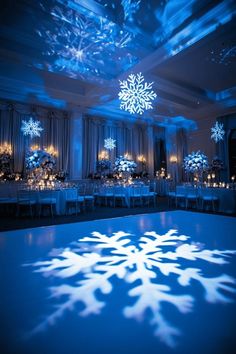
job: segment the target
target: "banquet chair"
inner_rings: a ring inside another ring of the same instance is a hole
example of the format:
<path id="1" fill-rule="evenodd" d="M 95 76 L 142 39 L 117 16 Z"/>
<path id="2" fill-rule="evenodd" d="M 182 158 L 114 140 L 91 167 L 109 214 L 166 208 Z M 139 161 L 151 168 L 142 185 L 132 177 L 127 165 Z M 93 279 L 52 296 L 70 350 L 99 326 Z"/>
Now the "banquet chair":
<path id="1" fill-rule="evenodd" d="M 111 186 L 101 186 L 99 191 L 97 195 L 97 197 L 99 205 L 103 204 L 102 203 L 103 200 L 106 207 L 107 206 L 114 202 L 114 188 Z"/>
<path id="2" fill-rule="evenodd" d="M 73 206 L 75 213 L 77 216 L 77 212 L 80 211 L 79 205 L 84 202 L 84 198 L 78 195 L 78 191 L 77 188 L 70 188 L 64 190 L 65 196 L 65 200 L 66 214 L 67 214 Z"/>
<path id="3" fill-rule="evenodd" d="M 142 186 L 141 189 L 141 193 L 142 199 L 143 201 L 147 201 L 149 207 L 150 203 L 150 201 L 152 201 L 154 208 L 156 205 L 156 199 L 157 193 L 153 191 L 150 191 L 150 190 L 149 186 Z"/>
<path id="4" fill-rule="evenodd" d="M 219 200 L 219 198 L 215 195 L 213 194 L 211 190 L 209 190 L 206 188 L 205 188 L 201 191 L 200 196 L 201 208 L 203 211 L 205 207 L 212 208 L 212 209 L 215 213 L 216 209 L 216 206 Z"/>
<path id="5" fill-rule="evenodd" d="M 11 213 L 14 209 L 12 207 L 16 208 L 15 207 L 15 206 L 17 203 L 17 198 L 15 197 L 10 196 L 0 197 L 0 206 L 1 210 L 0 211 L 1 213 L 3 209 L 7 214 L 11 214 Z"/>
<path id="6" fill-rule="evenodd" d="M 33 206 L 35 210 L 37 199 L 37 192 L 35 191 L 23 190 L 19 190 L 17 193 L 17 216 L 19 216 L 20 215 L 21 209 L 28 209 L 30 213 L 30 216 L 33 217 Z"/>
<path id="7" fill-rule="evenodd" d="M 181 192 L 176 191 L 175 194 L 175 206 L 177 209 L 178 205 L 181 206 L 182 206 L 182 203 L 185 203 L 186 191 L 185 192 L 183 191 L 184 192 L 179 191 Z"/>
<path id="8" fill-rule="evenodd" d="M 188 205 L 195 205 L 196 209 L 198 209 L 199 205 L 199 193 L 197 188 L 193 189 L 190 189 L 188 192 L 188 189 L 185 195 L 185 207 L 186 209 L 190 206 Z"/>
<path id="9" fill-rule="evenodd" d="M 56 206 L 57 200 L 53 192 L 55 192 L 56 191 L 48 190 L 42 190 L 44 191 L 39 191 L 38 203 L 39 209 L 38 214 L 39 212 L 39 217 L 42 215 L 43 209 L 48 208 L 49 208 L 51 216 L 53 217 L 54 216 L 53 211 L 55 210 L 56 212 Z"/>
<path id="10" fill-rule="evenodd" d="M 135 203 L 136 201 L 139 206 L 143 205 L 142 204 L 142 200 L 141 187 L 137 186 L 132 186 L 134 187 L 130 187 L 130 205 L 135 206 Z"/>
<path id="11" fill-rule="evenodd" d="M 83 197 L 83 205 L 84 209 L 90 208 L 94 209 L 95 200 L 94 193 L 94 188 L 93 184 L 83 184 L 79 186 L 79 195 Z"/>
<path id="12" fill-rule="evenodd" d="M 127 201 L 126 197 L 126 194 L 124 190 L 125 187 L 120 186 L 116 186 L 115 188 L 114 186 L 114 207 L 116 206 L 117 200 L 119 203 L 119 201 L 121 202 L 121 206 L 122 206 L 126 205 L 127 207 L 126 199 Z"/>
<path id="13" fill-rule="evenodd" d="M 169 182 L 166 185 L 166 193 L 168 201 L 168 207 L 170 207 L 172 203 L 176 204 L 176 189 L 174 184 Z"/>

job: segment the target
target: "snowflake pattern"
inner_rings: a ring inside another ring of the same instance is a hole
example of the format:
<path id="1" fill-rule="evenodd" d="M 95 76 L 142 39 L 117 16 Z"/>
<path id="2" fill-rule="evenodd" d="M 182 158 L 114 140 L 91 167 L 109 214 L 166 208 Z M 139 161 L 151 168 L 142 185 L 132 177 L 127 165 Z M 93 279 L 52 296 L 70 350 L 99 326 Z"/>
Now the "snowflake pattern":
<path id="1" fill-rule="evenodd" d="M 36 268 L 35 272 L 39 272 L 46 276 L 52 276 L 63 282 L 51 288 L 51 296 L 56 299 L 61 298 L 61 303 L 57 305 L 55 311 L 51 314 L 32 331 L 31 335 L 47 329 L 47 325 L 53 325 L 67 310 L 73 310 L 78 302 L 83 304 L 84 307 L 79 316 L 98 315 L 106 303 L 95 296 L 98 291 L 105 295 L 113 291 L 112 278 L 116 277 L 130 284 L 131 289 L 128 293 L 129 298 L 133 299 L 133 303 L 123 309 L 123 315 L 127 318 L 131 318 L 139 320 L 148 317 L 149 322 L 154 328 L 154 334 L 170 347 L 176 346 L 175 336 L 180 335 L 180 331 L 166 320 L 163 314 L 162 304 L 166 302 L 171 304 L 184 314 L 190 312 L 193 308 L 194 297 L 187 294 L 174 294 L 168 282 L 169 278 L 174 275 L 179 285 L 190 290 L 192 281 L 198 282 L 203 288 L 205 300 L 211 303 L 221 302 L 225 303 L 233 301 L 227 295 L 227 293 L 235 293 L 235 279 L 225 274 L 212 277 L 205 277 L 201 269 L 192 267 L 194 261 L 204 261 L 220 265 L 228 263 L 225 258 L 236 253 L 236 250 L 205 250 L 202 245 L 195 243 L 188 243 L 189 236 L 183 235 L 178 235 L 176 230 L 170 230 L 163 235 L 159 235 L 155 231 L 147 232 L 140 239 L 136 246 L 132 239 L 133 235 L 120 231 L 108 236 L 99 232 L 93 232 L 90 236 L 82 238 L 77 242 L 72 243 L 70 247 L 53 251 L 49 259 L 30 264 Z M 73 285 L 65 283 L 65 279 L 75 277 Z M 165 276 L 165 282 L 161 281 L 161 276 Z M 184 265 L 180 263 L 184 260 Z"/>
<path id="2" fill-rule="evenodd" d="M 121 101 L 120 108 L 123 110 L 127 111 L 132 114 L 138 113 L 138 114 L 142 115 L 145 110 L 153 109 L 152 102 L 157 96 L 155 92 L 152 89 L 153 82 L 149 83 L 145 82 L 142 73 L 136 74 L 138 75 L 130 74 L 127 80 L 120 81 L 120 87 L 121 89 L 118 95 Z"/>
<path id="3" fill-rule="evenodd" d="M 122 7 L 123 5 L 124 13 L 124 19 L 129 21 L 131 22 L 133 21 L 133 17 L 135 13 L 139 10 L 141 0 L 122 0 L 121 3 Z"/>
<path id="4" fill-rule="evenodd" d="M 116 64 L 120 71 L 124 64 L 128 68 L 135 64 L 138 58 L 130 54 L 130 50 L 133 46 L 133 40 L 136 35 L 103 17 L 97 16 L 91 12 L 83 14 L 76 10 L 68 7 L 54 6 L 47 5 L 47 11 L 52 15 L 53 29 L 45 24 L 40 24 L 37 33 L 40 39 L 46 42 L 46 50 L 42 53 L 48 61 L 44 64 L 40 63 L 34 64 L 39 68 L 44 68 L 50 71 L 55 72 L 59 71 L 68 75 L 73 78 L 81 77 L 86 79 L 97 77 L 112 78 L 114 74 L 108 74 L 107 68 L 114 68 L 114 60 Z M 122 50 L 127 50 L 128 55 L 119 56 Z"/>
<path id="5" fill-rule="evenodd" d="M 213 127 L 211 129 L 212 134 L 211 137 L 216 143 L 223 139 L 225 132 L 223 128 L 223 124 L 218 123 L 218 120 Z"/>
<path id="6" fill-rule="evenodd" d="M 104 147 L 109 150 L 113 150 L 116 146 L 116 140 L 115 140 L 111 138 L 106 138 L 108 139 L 104 139 Z"/>
<path id="7" fill-rule="evenodd" d="M 35 121 L 30 117 L 29 121 L 22 120 L 22 123 L 21 130 L 25 136 L 29 135 L 31 139 L 32 138 L 35 136 L 41 137 L 40 136 L 40 134 L 43 129 L 40 125 L 41 124 L 40 121 L 35 120 Z"/>

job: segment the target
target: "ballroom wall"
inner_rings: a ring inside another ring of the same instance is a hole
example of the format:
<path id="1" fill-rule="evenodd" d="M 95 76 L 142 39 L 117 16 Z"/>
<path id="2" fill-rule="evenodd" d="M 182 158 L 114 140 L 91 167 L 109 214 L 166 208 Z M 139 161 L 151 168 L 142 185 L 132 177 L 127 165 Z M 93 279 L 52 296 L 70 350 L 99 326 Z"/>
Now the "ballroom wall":
<path id="1" fill-rule="evenodd" d="M 20 173 L 24 172 L 25 157 L 26 153 L 31 146 L 36 145 L 42 148 L 47 148 L 52 145 L 58 153 L 57 162 L 57 170 L 69 171 L 70 131 L 70 116 L 69 112 L 55 109 L 32 105 L 6 101 L 0 101 L 0 144 L 7 143 L 11 145 L 13 152 L 13 171 Z M 31 116 L 40 121 L 43 128 L 44 129 L 40 137 L 29 138 L 29 136 L 24 136 L 21 130 L 22 120 L 27 121 Z"/>
<path id="2" fill-rule="evenodd" d="M 209 160 L 210 162 L 216 153 L 216 147 L 215 143 L 211 138 L 211 127 L 215 124 L 216 118 L 217 117 L 205 117 L 200 119 L 196 119 L 197 129 L 188 133 L 188 152 L 196 151 L 200 150 L 205 153 Z"/>
<path id="3" fill-rule="evenodd" d="M 168 128 L 145 122 L 140 120 L 132 122 L 113 118 L 105 118 L 87 115 L 77 107 L 67 111 L 49 107 L 49 108 L 36 105 L 0 100 L 0 144 L 9 143 L 13 149 L 13 172 L 24 172 L 25 167 L 24 165 L 25 155 L 30 146 L 34 145 L 38 145 L 42 148 L 52 145 L 58 152 L 56 168 L 63 171 L 68 172 L 68 178 L 72 180 L 76 180 L 87 177 L 96 172 L 96 164 L 99 154 L 104 148 L 104 139 L 110 137 L 116 140 L 116 148 L 110 152 L 110 158 L 113 163 L 116 157 L 127 153 L 138 163 L 137 172 L 141 172 L 144 168 L 151 178 L 154 176 L 156 171 L 161 164 L 166 167 L 168 172 L 177 177 L 177 179 L 182 178 L 182 162 L 183 158 L 187 152 L 186 132 L 182 129 L 178 129 L 172 126 Z M 40 137 L 33 138 L 32 140 L 28 137 L 24 137 L 21 131 L 22 120 L 27 120 L 31 116 L 40 121 L 44 129 Z M 175 154 L 178 158 L 178 166 L 171 164 L 170 159 Z M 138 155 L 143 155 L 146 161 L 145 165 L 137 161 Z M 165 161 L 160 161 L 161 157 L 161 147 L 164 151 Z"/>

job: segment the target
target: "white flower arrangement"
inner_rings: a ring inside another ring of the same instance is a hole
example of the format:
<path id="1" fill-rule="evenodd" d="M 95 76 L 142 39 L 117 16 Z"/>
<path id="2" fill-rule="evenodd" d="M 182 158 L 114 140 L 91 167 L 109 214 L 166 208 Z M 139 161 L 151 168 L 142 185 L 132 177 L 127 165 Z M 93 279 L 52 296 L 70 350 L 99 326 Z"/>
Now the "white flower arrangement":
<path id="1" fill-rule="evenodd" d="M 185 157 L 184 160 L 184 168 L 186 172 L 188 172 L 193 173 L 206 171 L 209 167 L 208 163 L 208 159 L 206 155 L 199 151 L 195 152 L 193 152 Z"/>
<path id="2" fill-rule="evenodd" d="M 44 150 L 31 150 L 26 157 L 26 169 L 29 170 L 33 170 L 39 168 L 41 168 L 46 171 L 52 171 L 55 166 L 55 160 L 53 156 L 49 153 Z"/>
<path id="3" fill-rule="evenodd" d="M 134 171 L 137 166 L 137 165 L 133 160 L 129 160 L 128 158 L 121 156 L 117 158 L 116 158 L 115 162 L 114 171 L 117 172 L 127 172 L 131 173 L 134 172 Z"/>

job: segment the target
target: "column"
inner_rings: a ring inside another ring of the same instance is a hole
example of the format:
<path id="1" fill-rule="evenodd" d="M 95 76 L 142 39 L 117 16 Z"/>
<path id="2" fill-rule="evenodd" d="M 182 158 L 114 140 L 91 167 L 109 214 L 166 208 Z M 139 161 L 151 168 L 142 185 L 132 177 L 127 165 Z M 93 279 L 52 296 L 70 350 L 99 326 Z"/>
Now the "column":
<path id="1" fill-rule="evenodd" d="M 70 178 L 71 180 L 75 180 L 82 179 L 82 170 L 83 166 L 82 162 L 83 158 L 83 123 L 82 112 L 73 109 L 71 117 L 70 134 Z"/>
<path id="2" fill-rule="evenodd" d="M 153 126 L 149 125 L 147 127 L 147 168 L 149 176 L 152 177 L 154 176 L 154 137 Z"/>
<path id="3" fill-rule="evenodd" d="M 165 137 L 166 143 L 166 155 L 167 169 L 167 173 L 171 173 L 170 174 L 175 184 L 179 182 L 178 164 L 177 145 L 177 130 L 175 126 L 170 126 L 166 128 L 166 139 Z"/>

